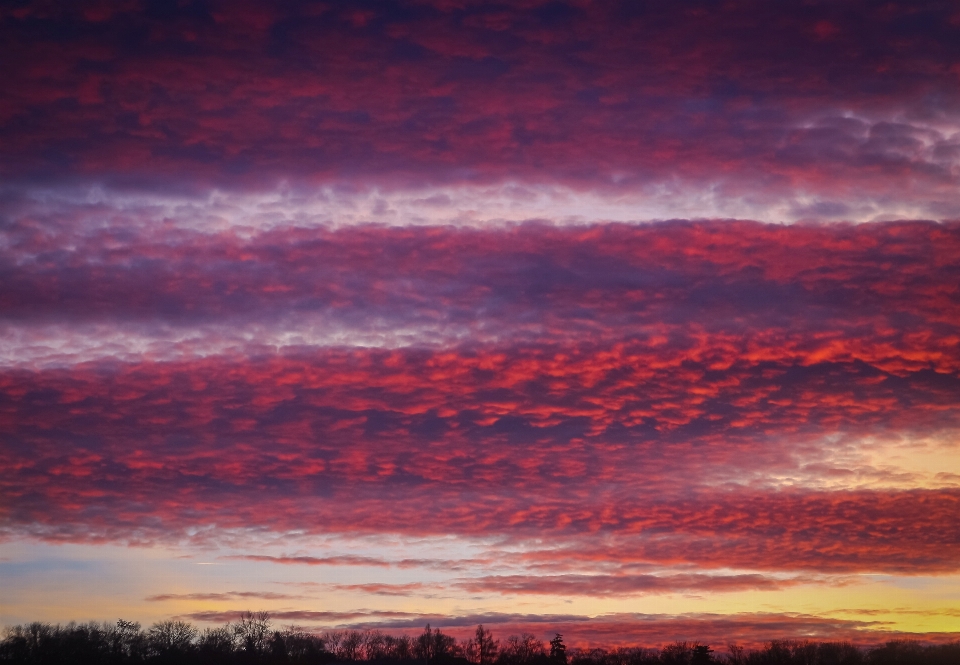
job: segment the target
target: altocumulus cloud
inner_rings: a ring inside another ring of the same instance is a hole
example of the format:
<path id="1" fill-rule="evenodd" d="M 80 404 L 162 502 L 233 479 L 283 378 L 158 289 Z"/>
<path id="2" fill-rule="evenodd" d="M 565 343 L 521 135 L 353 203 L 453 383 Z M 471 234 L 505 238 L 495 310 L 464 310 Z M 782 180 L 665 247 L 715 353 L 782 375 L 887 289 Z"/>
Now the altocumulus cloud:
<path id="1" fill-rule="evenodd" d="M 960 574 L 960 468 L 956 461 L 960 384 L 960 96 L 960 15 L 944 3 L 551 3 L 532 1 L 514 9 L 484 3 L 388 2 L 359 12 L 355 3 L 179 3 L 175 6 L 19 3 L 0 8 L 0 57 L 6 65 L 0 119 L 0 531 L 6 543 L 218 548 L 217 563 L 268 570 L 302 590 L 353 599 L 354 607 L 316 607 L 316 598 L 238 585 L 137 592 L 150 609 L 202 621 L 231 621 L 242 604 L 269 604 L 278 620 L 413 630 L 428 621 L 458 630 L 483 621 L 506 631 L 559 629 L 579 643 L 698 639 L 752 643 L 783 634 L 834 639 L 901 635 L 899 619 L 852 610 L 846 614 L 674 612 L 670 614 L 511 612 L 523 602 L 589 598 L 599 608 L 646 598 L 795 593 L 808 586 L 841 587 L 878 573 L 886 580 Z M 431 610 L 440 596 L 465 601 L 456 617 Z M 421 543 L 457 543 L 444 557 Z"/>

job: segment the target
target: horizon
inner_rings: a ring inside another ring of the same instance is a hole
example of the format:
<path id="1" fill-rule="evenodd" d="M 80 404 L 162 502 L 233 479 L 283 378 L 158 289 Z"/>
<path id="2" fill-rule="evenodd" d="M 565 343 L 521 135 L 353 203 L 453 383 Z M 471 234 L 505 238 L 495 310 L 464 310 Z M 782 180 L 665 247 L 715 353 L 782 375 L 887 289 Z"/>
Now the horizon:
<path id="1" fill-rule="evenodd" d="M 846 640 L 780 639 L 741 642 L 719 639 L 712 644 L 701 640 L 665 640 L 599 645 L 588 642 L 568 644 L 562 633 L 551 630 L 549 641 L 521 628 L 497 635 L 481 623 L 468 627 L 456 621 L 451 630 L 427 624 L 418 628 L 407 626 L 384 630 L 380 623 L 370 627 L 312 630 L 296 624 L 280 625 L 268 611 L 242 611 L 225 623 L 201 627 L 175 616 L 147 626 L 125 620 L 58 624 L 36 622 L 6 627 L 6 635 L 0 643 L 0 659 L 15 660 L 18 647 L 52 654 L 63 647 L 56 643 L 73 634 L 95 646 L 105 636 L 107 644 L 115 640 L 121 643 L 119 656 L 169 659 L 173 652 L 185 657 L 207 651 L 207 655 L 269 655 L 273 643 L 286 644 L 288 658 L 324 661 L 429 661 L 477 662 L 482 630 L 484 662 L 517 663 L 606 663 L 648 657 L 657 662 L 665 654 L 669 663 L 673 651 L 685 652 L 688 659 L 695 647 L 706 648 L 718 662 L 739 662 L 743 656 L 768 654 L 784 650 L 795 658 L 821 650 L 839 649 L 869 657 L 873 652 L 891 657 L 922 659 L 925 652 L 947 658 L 960 647 L 960 640 L 945 640 L 943 635 L 928 635 L 926 640 L 888 634 L 882 642 L 851 642 Z M 256 646 L 246 643 L 254 635 Z"/>

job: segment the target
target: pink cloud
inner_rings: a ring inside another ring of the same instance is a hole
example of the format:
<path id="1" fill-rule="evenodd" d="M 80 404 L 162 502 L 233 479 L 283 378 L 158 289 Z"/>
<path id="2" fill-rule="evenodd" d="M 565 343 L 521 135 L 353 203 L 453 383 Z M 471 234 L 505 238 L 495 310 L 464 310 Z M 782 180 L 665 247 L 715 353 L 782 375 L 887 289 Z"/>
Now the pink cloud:
<path id="1" fill-rule="evenodd" d="M 288 3 L 281 9 L 213 5 L 157 17 L 134 6 L 104 11 L 26 8 L 5 12 L 0 23 L 10 93 L 0 107 L 3 154 L 7 178 L 104 180 L 147 187 L 272 186 L 277 180 L 375 182 L 383 186 L 451 182 L 563 182 L 576 187 L 628 189 L 680 181 L 695 183 L 724 198 L 817 199 L 802 217 L 815 210 L 841 217 L 855 205 L 907 200 L 939 216 L 956 216 L 956 141 L 951 126 L 958 106 L 952 67 L 958 56 L 948 7 L 930 3 L 889 4 L 855 11 L 826 4 L 799 9 L 749 2 L 690 11 L 666 2 L 641 10 L 631 3 L 537 5 L 511 9 L 479 3 L 452 10 L 423 4 L 391 3 L 369 14 L 338 3 L 322 11 L 310 3 Z"/>
<path id="2" fill-rule="evenodd" d="M 940 489 L 821 489 L 846 478 L 891 479 L 834 458 L 908 438 L 948 439 L 958 428 L 958 307 L 954 295 L 960 250 L 956 224 L 911 223 L 784 227 L 745 222 L 672 222 L 646 226 L 606 225 L 562 228 L 540 225 L 482 230 L 362 227 L 335 231 L 283 228 L 245 238 L 229 235 L 127 233 L 107 243 L 102 231 L 81 232 L 67 260 L 57 260 L 57 238 L 16 230 L 3 297 L 8 323 L 28 338 L 34 326 L 92 320 L 148 328 L 158 319 L 184 331 L 276 331 L 310 313 L 361 330 L 371 319 L 456 332 L 393 349 L 303 343 L 278 351 L 247 341 L 228 354 L 183 354 L 166 361 L 101 359 L 36 368 L 13 365 L 0 374 L 0 414 L 7 434 L 1 445 L 4 531 L 59 540 L 161 541 L 202 525 L 328 532 L 491 535 L 522 539 L 544 531 L 557 534 L 563 557 L 616 561 L 616 550 L 643 562 L 773 570 L 940 572 L 956 570 L 958 541 L 947 525 L 957 509 L 956 489 Z M 591 533 L 625 539 L 612 548 L 594 547 Z M 770 476 L 800 477 L 799 486 L 784 491 Z M 926 482 L 906 472 L 892 479 L 902 488 Z M 251 490 L 265 497 L 256 507 L 245 499 Z"/>
<path id="3" fill-rule="evenodd" d="M 282 600 L 302 598 L 299 596 L 270 592 L 233 592 L 201 593 L 185 593 L 177 594 L 171 593 L 159 594 L 147 597 L 146 600 L 152 602 L 177 601 L 231 601 L 243 599 L 258 600 Z"/>
<path id="4" fill-rule="evenodd" d="M 462 580 L 456 584 L 461 588 L 472 593 L 483 592 L 493 592 L 505 594 L 523 594 L 596 597 L 670 593 L 727 592 L 750 590 L 774 590 L 807 583 L 821 583 L 826 580 L 808 577 L 777 578 L 756 574 L 715 575 L 694 573 L 661 575 L 643 574 L 592 575 L 577 574 L 551 575 L 494 575 Z"/>
<path id="5" fill-rule="evenodd" d="M 934 2 L 784 6 L 754 1 L 695 7 L 666 2 L 379 3 L 371 11 L 349 4 L 213 2 L 156 12 L 137 3 L 23 3 L 0 8 L 0 61 L 5 62 L 0 133 L 0 539 L 82 543 L 221 545 L 237 533 L 458 538 L 491 546 L 478 556 L 443 563 L 457 592 L 504 594 L 713 593 L 843 581 L 851 573 L 940 574 L 960 571 L 960 497 L 955 470 L 899 466 L 882 451 L 910 444 L 948 451 L 960 428 L 960 222 L 960 96 L 955 82 L 960 50 L 952 8 Z M 482 620 L 506 631 L 561 629 L 577 645 L 684 639 L 757 641 L 775 635 L 859 641 L 899 635 L 877 617 L 855 621 L 792 614 L 430 617 L 421 613 L 303 607 L 277 613 L 277 620 L 412 630 L 438 618 L 457 631 Z M 234 550 L 236 559 L 265 565 L 437 570 L 434 559 L 311 552 L 292 548 L 283 554 Z M 646 200 L 667 201 L 668 214 L 756 215 L 769 222 L 811 220 L 792 225 L 725 219 L 608 224 L 599 201 L 642 210 Z M 239 603 L 287 599 L 282 593 L 198 592 L 154 595 L 148 600 Z M 425 588 L 416 582 L 331 586 L 347 593 L 414 596 Z M 533 218 L 543 195 L 563 219 L 457 227 L 434 223 Z M 231 611 L 190 614 L 197 621 L 227 621 Z M 817 221 L 899 219 L 915 220 L 854 225 Z"/>

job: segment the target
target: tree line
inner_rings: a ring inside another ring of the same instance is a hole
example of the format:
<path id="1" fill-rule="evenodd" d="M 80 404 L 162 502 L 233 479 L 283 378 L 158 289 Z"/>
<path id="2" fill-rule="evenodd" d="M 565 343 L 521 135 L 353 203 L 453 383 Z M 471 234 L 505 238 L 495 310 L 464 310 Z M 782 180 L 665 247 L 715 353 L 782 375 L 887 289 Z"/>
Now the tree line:
<path id="1" fill-rule="evenodd" d="M 843 642 L 775 641 L 750 652 L 734 644 L 718 650 L 697 642 L 676 642 L 658 649 L 639 647 L 568 649 L 559 633 L 546 644 L 528 632 L 497 641 L 488 629 L 479 624 L 470 639 L 459 640 L 427 625 L 419 636 L 389 635 L 377 630 L 348 630 L 313 633 L 298 627 L 275 628 L 266 612 L 246 612 L 233 623 L 201 631 L 184 621 L 161 621 L 144 630 L 139 623 L 120 620 L 115 624 L 98 623 L 55 625 L 38 622 L 7 628 L 0 644 L 0 662 L 21 665 L 125 665 L 135 663 L 199 665 L 322 665 L 365 661 L 378 664 L 437 665 L 913 665 L 954 665 L 960 662 L 960 643 L 929 645 L 906 641 L 889 642 L 880 647 L 862 648 Z"/>

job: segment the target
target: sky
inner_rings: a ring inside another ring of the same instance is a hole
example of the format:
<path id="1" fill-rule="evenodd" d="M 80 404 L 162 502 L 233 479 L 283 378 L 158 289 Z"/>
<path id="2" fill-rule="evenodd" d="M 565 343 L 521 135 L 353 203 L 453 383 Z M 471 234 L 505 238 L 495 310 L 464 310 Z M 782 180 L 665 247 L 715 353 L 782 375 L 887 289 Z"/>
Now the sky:
<path id="1" fill-rule="evenodd" d="M 428 622 L 458 636 L 482 622 L 499 638 L 524 631 L 582 646 L 656 645 L 679 639 L 754 645 L 776 638 L 956 640 L 960 630 L 960 9 L 952 2 L 589 2 L 430 0 L 411 2 L 6 2 L 0 8 L 0 509 L 0 623 L 184 619 L 205 627 L 233 620 L 244 610 L 268 610 L 278 625 L 418 631 Z"/>

